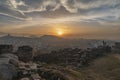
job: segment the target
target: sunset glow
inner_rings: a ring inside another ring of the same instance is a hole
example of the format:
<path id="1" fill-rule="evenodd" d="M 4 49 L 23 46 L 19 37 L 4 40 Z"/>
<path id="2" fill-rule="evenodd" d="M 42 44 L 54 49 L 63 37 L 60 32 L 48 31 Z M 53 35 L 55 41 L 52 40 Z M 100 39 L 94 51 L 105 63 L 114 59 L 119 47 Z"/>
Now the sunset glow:
<path id="1" fill-rule="evenodd" d="M 59 36 L 63 35 L 63 32 L 62 31 L 58 31 L 58 35 L 61 35 Z"/>

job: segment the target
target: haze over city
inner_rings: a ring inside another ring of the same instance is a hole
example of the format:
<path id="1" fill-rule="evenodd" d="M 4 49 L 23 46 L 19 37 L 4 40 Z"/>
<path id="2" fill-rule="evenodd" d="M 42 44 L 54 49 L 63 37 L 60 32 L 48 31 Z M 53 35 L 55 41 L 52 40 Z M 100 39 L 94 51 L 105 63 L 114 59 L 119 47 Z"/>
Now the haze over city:
<path id="1" fill-rule="evenodd" d="M 24 35 L 33 35 L 37 36 L 42 35 L 53 35 L 65 37 L 76 38 L 85 38 L 102 39 L 106 39 L 119 40 L 120 28 L 120 1 L 118 0 L 0 0 L 0 34 L 5 34 Z"/>

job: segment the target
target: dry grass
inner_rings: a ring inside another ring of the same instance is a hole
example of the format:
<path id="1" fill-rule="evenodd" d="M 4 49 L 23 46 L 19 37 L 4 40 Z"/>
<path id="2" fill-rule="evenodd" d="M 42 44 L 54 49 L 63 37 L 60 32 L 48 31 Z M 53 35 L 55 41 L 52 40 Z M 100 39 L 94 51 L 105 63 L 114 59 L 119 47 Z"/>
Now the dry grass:
<path id="1" fill-rule="evenodd" d="M 97 59 L 92 63 L 91 63 L 89 67 L 87 67 L 85 71 L 82 72 L 88 73 L 85 75 L 89 75 L 90 73 L 91 77 L 92 77 L 96 80 L 120 80 L 120 59 L 119 59 L 116 57 L 112 55 L 108 55 L 110 56 L 106 56 L 99 59 Z"/>

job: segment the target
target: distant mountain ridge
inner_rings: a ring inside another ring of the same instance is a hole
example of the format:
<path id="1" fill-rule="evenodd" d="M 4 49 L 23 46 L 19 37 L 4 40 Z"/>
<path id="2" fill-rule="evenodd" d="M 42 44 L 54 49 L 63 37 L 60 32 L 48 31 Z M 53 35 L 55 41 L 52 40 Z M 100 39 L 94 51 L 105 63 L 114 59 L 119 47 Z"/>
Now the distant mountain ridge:
<path id="1" fill-rule="evenodd" d="M 64 48 L 79 48 L 83 49 L 88 48 L 96 47 L 103 44 L 103 41 L 103 40 L 88 39 L 67 39 L 60 37 L 52 35 L 44 35 L 40 37 L 21 37 L 15 36 L 8 35 L 0 37 L 0 44 L 10 44 L 16 46 L 16 47 L 24 45 L 28 45 L 41 50 L 48 50 L 48 51 Z M 106 40 L 104 40 L 106 42 L 107 42 L 108 45 L 113 45 L 114 43 L 114 41 Z"/>

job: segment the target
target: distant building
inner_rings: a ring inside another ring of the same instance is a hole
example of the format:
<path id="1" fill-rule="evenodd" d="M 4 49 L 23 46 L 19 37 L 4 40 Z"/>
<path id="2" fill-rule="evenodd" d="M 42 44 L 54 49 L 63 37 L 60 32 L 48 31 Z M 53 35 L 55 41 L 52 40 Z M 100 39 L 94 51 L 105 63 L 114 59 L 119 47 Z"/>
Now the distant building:
<path id="1" fill-rule="evenodd" d="M 17 51 L 17 56 L 18 54 L 19 60 L 26 62 L 31 61 L 32 61 L 33 55 L 33 48 L 29 46 L 23 46 L 19 47 Z"/>
<path id="2" fill-rule="evenodd" d="M 13 51 L 13 46 L 11 45 L 0 45 L 0 54 L 5 53 L 12 53 Z"/>

